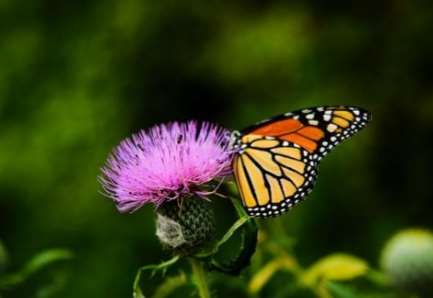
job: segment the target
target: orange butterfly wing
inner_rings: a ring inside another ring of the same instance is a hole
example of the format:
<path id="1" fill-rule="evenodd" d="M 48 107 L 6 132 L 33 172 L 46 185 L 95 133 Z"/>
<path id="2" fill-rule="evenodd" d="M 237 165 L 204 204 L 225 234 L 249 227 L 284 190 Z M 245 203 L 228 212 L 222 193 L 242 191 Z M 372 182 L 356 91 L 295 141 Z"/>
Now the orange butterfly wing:
<path id="1" fill-rule="evenodd" d="M 238 151 L 234 158 L 233 166 L 234 174 L 245 207 L 249 215 L 261 217 L 277 216 L 287 211 L 301 201 L 312 191 L 317 174 L 318 161 L 339 143 L 352 135 L 365 126 L 371 118 L 370 113 L 360 108 L 345 106 L 337 106 L 333 107 L 319 107 L 301 110 L 284 114 L 257 124 L 244 130 L 236 137 L 234 146 Z"/>
<path id="2" fill-rule="evenodd" d="M 332 107 L 320 107 L 305 109 L 282 115 L 276 117 L 265 121 L 247 129 L 242 132 L 243 135 L 249 134 L 254 135 L 277 137 L 282 140 L 294 143 L 300 146 L 309 152 L 314 153 L 320 152 L 324 155 L 332 148 L 343 140 L 352 135 L 365 126 L 371 118 L 370 113 L 358 107 L 346 106 L 334 106 Z"/>

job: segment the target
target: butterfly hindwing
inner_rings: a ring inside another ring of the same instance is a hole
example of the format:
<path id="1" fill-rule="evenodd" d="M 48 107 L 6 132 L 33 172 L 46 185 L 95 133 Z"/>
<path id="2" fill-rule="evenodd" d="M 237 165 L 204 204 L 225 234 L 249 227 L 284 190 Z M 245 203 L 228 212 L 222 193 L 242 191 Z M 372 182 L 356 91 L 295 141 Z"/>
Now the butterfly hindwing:
<path id="1" fill-rule="evenodd" d="M 244 205 L 251 216 L 266 217 L 279 215 L 285 212 L 299 202 L 311 191 L 314 184 L 317 173 L 317 162 L 308 151 L 295 144 L 272 137 L 266 137 L 254 135 L 247 135 L 241 138 L 242 145 L 234 160 L 234 170 L 235 176 Z"/>

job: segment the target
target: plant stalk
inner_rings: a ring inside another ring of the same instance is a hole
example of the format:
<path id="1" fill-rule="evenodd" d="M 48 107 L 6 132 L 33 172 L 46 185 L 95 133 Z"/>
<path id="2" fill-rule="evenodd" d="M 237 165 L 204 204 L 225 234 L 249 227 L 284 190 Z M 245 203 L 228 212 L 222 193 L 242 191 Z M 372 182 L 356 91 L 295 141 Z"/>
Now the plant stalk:
<path id="1" fill-rule="evenodd" d="M 199 297 L 202 298 L 211 298 L 210 291 L 206 280 L 206 276 L 204 268 L 202 262 L 194 258 L 190 258 L 191 268 L 192 266 L 193 279 L 195 283 L 199 293 Z"/>

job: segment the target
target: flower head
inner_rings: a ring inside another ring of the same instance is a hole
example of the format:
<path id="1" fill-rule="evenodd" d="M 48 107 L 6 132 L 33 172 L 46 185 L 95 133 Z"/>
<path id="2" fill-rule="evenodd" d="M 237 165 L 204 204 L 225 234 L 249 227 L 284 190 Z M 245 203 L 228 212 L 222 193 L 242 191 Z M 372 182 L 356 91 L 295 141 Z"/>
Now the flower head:
<path id="1" fill-rule="evenodd" d="M 158 206 L 165 202 L 195 194 L 201 195 L 203 191 L 202 186 L 217 178 L 221 178 L 231 174 L 230 168 L 232 153 L 229 144 L 230 140 L 229 131 L 214 124 L 203 122 L 190 121 L 185 123 L 177 122 L 155 126 L 147 131 L 143 130 L 129 138 L 125 139 L 114 149 L 102 171 L 103 175 L 100 179 L 106 194 L 114 200 L 120 212 L 134 211 L 147 203 L 152 203 Z"/>

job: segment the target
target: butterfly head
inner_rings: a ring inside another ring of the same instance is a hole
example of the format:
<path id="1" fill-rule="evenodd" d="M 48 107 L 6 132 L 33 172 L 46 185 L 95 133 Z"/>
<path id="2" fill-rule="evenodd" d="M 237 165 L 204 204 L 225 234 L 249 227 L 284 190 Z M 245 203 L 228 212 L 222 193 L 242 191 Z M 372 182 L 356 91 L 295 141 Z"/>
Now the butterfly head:
<path id="1" fill-rule="evenodd" d="M 238 151 L 241 149 L 241 136 L 242 134 L 238 131 L 236 130 L 232 132 L 230 138 L 230 143 L 229 147 L 233 150 L 237 152 Z"/>

